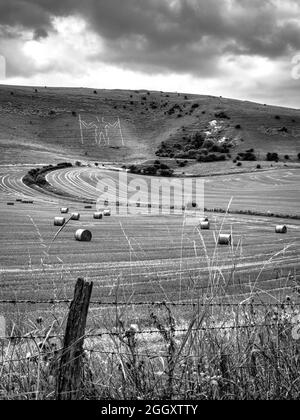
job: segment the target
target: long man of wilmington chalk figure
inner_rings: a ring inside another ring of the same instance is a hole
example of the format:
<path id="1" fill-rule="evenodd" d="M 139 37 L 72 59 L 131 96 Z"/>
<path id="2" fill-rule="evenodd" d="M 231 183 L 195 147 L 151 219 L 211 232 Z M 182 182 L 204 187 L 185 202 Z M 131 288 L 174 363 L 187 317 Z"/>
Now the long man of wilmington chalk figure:
<path id="1" fill-rule="evenodd" d="M 87 122 L 83 120 L 79 114 L 79 123 L 80 127 L 81 139 L 82 144 L 84 144 L 85 137 L 84 134 L 87 130 L 89 140 L 91 137 L 91 132 L 93 133 L 92 136 L 94 139 L 96 145 L 101 146 L 102 144 L 105 146 L 111 146 L 112 140 L 114 140 L 114 146 L 124 146 L 124 139 L 122 131 L 121 124 L 119 116 L 113 124 L 105 120 L 105 117 L 99 118 L 98 116 L 93 122 Z"/>

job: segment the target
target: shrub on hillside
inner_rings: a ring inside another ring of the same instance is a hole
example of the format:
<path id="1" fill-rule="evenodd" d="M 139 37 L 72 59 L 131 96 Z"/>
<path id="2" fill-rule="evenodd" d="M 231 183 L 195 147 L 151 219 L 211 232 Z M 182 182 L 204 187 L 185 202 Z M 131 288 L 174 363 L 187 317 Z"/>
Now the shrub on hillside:
<path id="1" fill-rule="evenodd" d="M 165 170 L 167 170 L 171 168 L 167 165 L 163 163 L 160 164 L 160 169 Z"/>
<path id="2" fill-rule="evenodd" d="M 146 175 L 156 175 L 158 170 L 159 169 L 155 166 L 151 166 L 151 165 L 143 169 L 143 173 Z"/>
<path id="3" fill-rule="evenodd" d="M 250 149 L 245 152 L 239 153 L 238 157 L 241 158 L 238 160 L 247 161 L 256 161 L 257 159 L 256 155 L 254 153 L 254 149 Z"/>
<path id="4" fill-rule="evenodd" d="M 201 132 L 197 132 L 192 136 L 191 141 L 191 143 L 194 148 L 199 149 L 202 147 L 205 141 L 205 139 L 202 133 Z"/>
<path id="5" fill-rule="evenodd" d="M 172 177 L 174 175 L 174 171 L 171 169 L 163 169 L 165 170 L 160 170 L 160 176 L 165 177 Z"/>
<path id="6" fill-rule="evenodd" d="M 225 153 L 225 154 L 229 153 L 229 149 L 228 146 L 224 145 L 216 144 L 214 144 L 211 149 L 212 152 L 219 153 Z"/>
<path id="7" fill-rule="evenodd" d="M 226 119 L 230 120 L 231 118 L 223 111 L 215 113 L 215 118 L 222 119 Z"/>
<path id="8" fill-rule="evenodd" d="M 210 139 L 206 140 L 205 141 L 203 145 L 204 148 L 208 150 L 211 150 L 212 148 L 215 144 L 213 140 L 208 140 Z"/>
<path id="9" fill-rule="evenodd" d="M 282 128 L 277 131 L 279 132 L 288 133 L 288 131 L 287 127 L 282 127 Z"/>
<path id="10" fill-rule="evenodd" d="M 218 155 L 214 154 L 210 154 L 204 155 L 205 154 L 200 154 L 198 157 L 198 162 L 204 162 L 202 163 L 209 162 L 213 162 L 224 161 L 226 160 L 226 156 L 224 154 Z"/>
<path id="11" fill-rule="evenodd" d="M 46 185 L 47 183 L 46 179 L 45 179 L 44 175 L 41 174 L 37 176 L 35 183 L 36 185 L 41 186 L 41 187 Z"/>
<path id="12" fill-rule="evenodd" d="M 277 153 L 273 153 L 269 152 L 267 155 L 266 160 L 271 162 L 273 161 L 277 162 L 279 161 L 279 157 Z"/>

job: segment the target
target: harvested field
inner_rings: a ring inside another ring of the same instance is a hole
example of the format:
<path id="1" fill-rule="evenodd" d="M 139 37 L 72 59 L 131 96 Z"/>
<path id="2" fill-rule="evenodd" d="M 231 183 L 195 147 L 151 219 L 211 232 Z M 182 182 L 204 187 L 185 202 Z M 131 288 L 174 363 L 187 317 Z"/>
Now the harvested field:
<path id="1" fill-rule="evenodd" d="M 198 232 L 194 226 L 184 226 L 184 217 L 179 215 L 150 216 L 141 208 L 141 214 L 124 217 L 113 216 L 104 220 L 101 224 L 93 220 L 94 205 L 91 210 L 86 210 L 84 204 L 56 199 L 28 188 L 21 183 L 23 168 L 13 168 L 12 172 L 1 176 L 2 197 L 0 207 L 1 215 L 1 295 L 3 299 L 28 299 L 34 293 L 35 299 L 71 298 L 75 277 L 82 276 L 95 282 L 94 297 L 106 301 L 114 300 L 117 289 L 122 291 L 123 300 L 132 295 L 135 301 L 154 301 L 165 299 L 176 301 L 194 298 L 209 290 L 209 264 L 219 267 L 229 279 L 233 259 L 236 265 L 235 275 L 228 285 L 226 293 L 241 299 L 247 297 L 251 291 L 258 293 L 260 297 L 270 300 L 272 295 L 285 294 L 294 287 L 299 268 L 300 222 L 295 220 L 237 215 L 210 214 L 211 230 Z M 245 175 L 234 178 L 215 177 L 206 180 L 208 186 L 205 197 L 205 205 L 210 206 L 217 204 L 226 206 L 230 199 L 234 197 L 232 207 L 241 208 L 268 209 L 272 211 L 296 214 L 299 207 L 299 199 L 296 191 L 299 175 L 297 171 L 274 172 L 254 176 Z M 96 198 L 96 185 L 102 176 L 117 177 L 114 172 L 83 169 L 56 172 L 48 176 L 49 182 L 82 198 Z M 80 223 L 71 220 L 51 245 L 58 228 L 53 226 L 53 220 L 62 206 L 69 207 L 70 213 L 81 212 Z M 215 256 L 215 242 L 221 226 L 224 233 L 233 233 L 233 246 L 219 248 Z M 74 240 L 74 232 L 80 228 L 87 228 L 93 233 L 92 243 L 79 243 Z M 31 206 L 19 202 L 12 209 L 6 206 L 7 197 L 27 196 L 35 199 Z M 288 228 L 288 235 L 275 235 L 276 224 L 285 224 Z M 263 273 L 259 274 L 265 263 Z"/>

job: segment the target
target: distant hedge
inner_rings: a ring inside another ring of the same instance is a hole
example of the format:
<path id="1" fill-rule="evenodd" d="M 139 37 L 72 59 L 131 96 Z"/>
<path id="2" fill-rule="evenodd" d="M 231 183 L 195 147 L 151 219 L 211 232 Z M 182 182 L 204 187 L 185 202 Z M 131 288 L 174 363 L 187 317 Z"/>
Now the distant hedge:
<path id="1" fill-rule="evenodd" d="M 27 186 L 31 186 L 35 185 L 41 187 L 45 187 L 43 186 L 49 185 L 45 177 L 46 174 L 55 170 L 63 169 L 73 167 L 72 163 L 67 162 L 63 162 L 56 165 L 57 166 L 49 165 L 45 166 L 41 168 L 36 168 L 29 170 L 29 172 L 24 176 L 23 181 Z"/>

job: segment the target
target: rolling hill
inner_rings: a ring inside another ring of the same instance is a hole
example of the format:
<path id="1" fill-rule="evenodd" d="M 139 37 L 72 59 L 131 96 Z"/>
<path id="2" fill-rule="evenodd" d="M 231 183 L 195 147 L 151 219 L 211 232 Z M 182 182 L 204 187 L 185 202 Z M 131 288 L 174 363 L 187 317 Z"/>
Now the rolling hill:
<path id="1" fill-rule="evenodd" d="M 251 148 L 255 149 L 259 160 L 264 160 L 267 152 L 277 152 L 281 158 L 289 154 L 291 162 L 297 162 L 297 155 L 300 151 L 300 110 L 276 107 L 222 98 L 186 94 L 140 91 L 103 90 L 64 88 L 0 86 L 0 164 L 46 164 L 66 160 L 77 160 L 134 163 L 153 159 L 162 142 L 170 145 L 182 143 L 193 134 L 207 130 L 211 121 L 217 120 L 221 127 L 220 133 L 234 144 L 233 155 Z M 120 126 L 115 125 L 119 120 Z"/>

